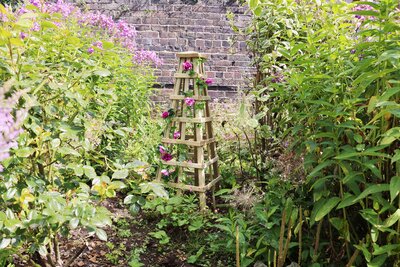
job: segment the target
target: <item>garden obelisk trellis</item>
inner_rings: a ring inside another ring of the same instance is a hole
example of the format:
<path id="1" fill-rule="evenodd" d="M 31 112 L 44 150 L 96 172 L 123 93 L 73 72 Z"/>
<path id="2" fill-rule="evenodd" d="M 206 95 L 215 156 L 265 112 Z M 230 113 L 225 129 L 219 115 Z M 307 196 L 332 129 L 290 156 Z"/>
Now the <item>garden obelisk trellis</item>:
<path id="1" fill-rule="evenodd" d="M 170 111 L 173 115 L 166 126 L 162 142 L 166 149 L 173 151 L 175 146 L 179 146 L 181 149 L 175 149 L 175 153 L 171 159 L 162 160 L 162 164 L 168 165 L 175 169 L 175 173 L 173 181 L 169 181 L 168 185 L 179 190 L 186 190 L 199 192 L 200 209 L 206 208 L 206 192 L 211 189 L 213 190 L 216 184 L 221 178 L 218 171 L 218 157 L 216 153 L 216 141 L 213 133 L 212 122 L 209 105 L 210 98 L 204 76 L 204 61 L 207 56 L 194 52 L 177 53 L 179 60 L 178 70 L 175 76 L 174 92 L 169 96 L 172 103 Z M 157 174 L 157 179 L 160 181 L 163 175 L 160 167 Z M 175 133 L 179 133 L 178 137 Z"/>

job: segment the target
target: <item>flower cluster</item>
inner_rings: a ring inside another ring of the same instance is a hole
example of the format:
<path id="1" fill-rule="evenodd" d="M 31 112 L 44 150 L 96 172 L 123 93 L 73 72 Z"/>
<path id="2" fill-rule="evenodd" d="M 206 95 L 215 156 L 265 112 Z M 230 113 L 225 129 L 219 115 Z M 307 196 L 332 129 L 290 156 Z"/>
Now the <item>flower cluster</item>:
<path id="1" fill-rule="evenodd" d="M 179 139 L 181 137 L 181 133 L 179 131 L 175 131 L 177 132 L 174 132 L 173 137 L 175 139 Z"/>
<path id="2" fill-rule="evenodd" d="M 183 70 L 184 72 L 189 71 L 193 69 L 193 66 L 191 62 L 187 61 L 186 61 L 182 64 Z"/>
<path id="3" fill-rule="evenodd" d="M 110 37 L 111 41 L 119 43 L 132 54 L 132 61 L 138 64 L 143 64 L 152 63 L 159 67 L 162 63 L 162 61 L 153 51 L 137 50 L 135 39 L 137 35 L 135 28 L 124 21 L 114 21 L 112 17 L 98 12 L 83 12 L 73 4 L 64 2 L 65 1 L 59 0 L 55 3 L 49 2 L 43 2 L 39 0 L 30 0 L 31 4 L 37 7 L 46 13 L 60 13 L 66 19 L 74 18 L 77 19 L 78 23 L 83 26 L 91 26 L 95 32 L 99 30 L 104 30 Z M 19 14 L 30 12 L 23 6 L 16 12 Z M 40 25 L 35 22 L 32 31 L 40 31 Z M 90 54 L 94 52 L 93 47 L 89 47 L 87 51 Z M 101 49 L 98 45 L 92 44 Z"/>
<path id="4" fill-rule="evenodd" d="M 362 5 L 358 5 L 352 10 L 355 11 L 369 11 L 374 10 L 372 6 L 368 5 L 360 4 Z M 367 17 L 362 15 L 356 14 L 355 17 L 356 18 L 360 20 L 361 21 L 363 21 L 368 18 Z"/>
<path id="5" fill-rule="evenodd" d="M 6 159 L 10 156 L 9 152 L 11 148 L 16 148 L 18 144 L 17 144 L 16 140 L 18 136 L 22 131 L 21 126 L 27 114 L 26 110 L 17 110 L 14 118 L 13 113 L 13 109 L 17 103 L 18 100 L 23 93 L 23 91 L 15 92 L 10 98 L 5 98 L 5 94 L 10 90 L 11 86 L 11 82 L 6 82 L 3 87 L 0 87 L 0 162 Z M 5 168 L 0 164 L 0 173 Z"/>
<path id="6" fill-rule="evenodd" d="M 162 112 L 161 117 L 164 119 L 170 118 L 174 116 L 175 114 L 174 110 L 171 108 L 167 111 Z"/>
<path id="7" fill-rule="evenodd" d="M 173 159 L 171 158 L 173 158 L 171 154 L 169 153 L 168 152 L 166 148 L 160 145 L 159 147 L 159 151 L 161 155 L 161 159 L 164 161 L 169 161 Z"/>
<path id="8" fill-rule="evenodd" d="M 193 98 L 187 97 L 186 96 L 185 101 L 186 105 L 190 107 L 191 107 L 195 104 L 195 100 Z"/>

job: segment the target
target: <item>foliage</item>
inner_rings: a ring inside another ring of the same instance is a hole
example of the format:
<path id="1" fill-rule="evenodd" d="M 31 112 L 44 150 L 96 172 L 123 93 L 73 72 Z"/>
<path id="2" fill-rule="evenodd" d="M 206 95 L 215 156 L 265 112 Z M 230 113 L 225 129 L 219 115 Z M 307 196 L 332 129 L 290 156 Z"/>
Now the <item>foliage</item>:
<path id="1" fill-rule="evenodd" d="M 85 228 L 90 236 L 95 234 L 102 240 L 108 239 L 105 231 L 101 228 L 111 223 L 109 211 L 98 205 L 103 198 L 116 196 L 116 191 L 126 186 L 123 180 L 132 175 L 135 164 L 126 161 L 125 152 L 128 142 L 139 139 L 142 132 L 136 130 L 143 117 L 149 115 L 148 97 L 153 78 L 150 69 L 143 60 L 159 60 L 151 53 L 133 51 L 135 31 L 123 22 L 115 22 L 109 17 L 99 14 L 81 12 L 72 5 L 59 2 L 55 4 L 33 1 L 13 11 L 0 5 L 0 76 L 2 81 L 13 80 L 12 92 L 25 90 L 27 94 L 20 104 L 29 103 L 31 108 L 18 140 L 18 148 L 14 149 L 11 157 L 2 162 L 5 168 L 0 177 L 0 207 L 1 259 L 6 259 L 9 255 L 21 252 L 20 248 L 26 247 L 30 261 L 43 266 L 62 264 L 58 244 L 59 235 L 67 236 L 71 230 Z"/>
<path id="2" fill-rule="evenodd" d="M 353 4 L 320 1 L 312 2 L 287 0 L 283 1 L 248 1 L 254 13 L 254 19 L 246 34 L 250 37 L 249 45 L 255 55 L 255 65 L 257 69 L 256 86 L 253 93 L 256 98 L 254 118 L 258 121 L 259 142 L 267 145 L 258 147 L 264 150 L 261 154 L 268 154 L 269 148 L 267 138 L 272 136 L 282 143 L 289 141 L 290 148 L 300 156 L 304 156 L 304 163 L 307 179 L 302 186 L 305 190 L 301 197 L 307 200 L 303 205 L 303 220 L 298 221 L 307 231 L 307 239 L 300 240 L 298 251 L 298 264 L 319 266 L 327 264 L 367 266 L 397 265 L 399 258 L 399 199 L 400 181 L 399 142 L 399 58 L 398 41 L 400 30 L 398 23 L 399 19 L 398 1 L 360 2 L 358 8 Z M 291 246 L 288 256 L 295 251 Z"/>

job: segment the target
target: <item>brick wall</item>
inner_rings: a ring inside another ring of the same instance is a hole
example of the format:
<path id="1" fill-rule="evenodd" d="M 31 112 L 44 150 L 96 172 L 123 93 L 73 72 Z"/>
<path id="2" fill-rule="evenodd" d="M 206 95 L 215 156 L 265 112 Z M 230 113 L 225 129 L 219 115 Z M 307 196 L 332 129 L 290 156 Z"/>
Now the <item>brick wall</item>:
<path id="1" fill-rule="evenodd" d="M 206 63 L 206 74 L 214 80 L 211 90 L 218 91 L 211 94 L 219 98 L 232 97 L 232 92 L 240 88 L 246 87 L 247 81 L 253 70 L 249 67 L 250 61 L 245 42 L 233 33 L 226 17 L 227 10 L 233 12 L 236 16 L 237 26 L 243 27 L 250 18 L 245 9 L 234 0 L 98 0 L 83 0 L 91 9 L 110 14 L 117 19 L 122 19 L 135 26 L 138 32 L 137 42 L 139 48 L 154 51 L 164 60 L 164 65 L 156 72 L 161 89 L 161 95 L 167 94 L 173 83 L 172 77 L 177 65 L 176 53 L 182 51 L 198 51 L 208 55 L 209 59 Z"/>

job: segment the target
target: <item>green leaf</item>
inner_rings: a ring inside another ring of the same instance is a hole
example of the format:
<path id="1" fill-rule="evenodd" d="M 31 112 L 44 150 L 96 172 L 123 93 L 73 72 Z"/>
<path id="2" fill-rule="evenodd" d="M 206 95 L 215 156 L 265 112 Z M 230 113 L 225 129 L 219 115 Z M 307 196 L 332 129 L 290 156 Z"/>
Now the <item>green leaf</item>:
<path id="1" fill-rule="evenodd" d="M 338 197 L 334 197 L 329 199 L 324 203 L 324 204 L 318 211 L 316 214 L 315 219 L 315 221 L 319 221 L 320 220 L 324 217 L 340 202 L 340 198 Z"/>
<path id="2" fill-rule="evenodd" d="M 400 150 L 396 149 L 398 150 L 395 150 L 395 153 L 391 160 L 391 164 L 392 164 L 400 160 Z"/>
<path id="3" fill-rule="evenodd" d="M 93 167 L 86 165 L 84 166 L 83 167 L 83 168 L 85 175 L 89 178 L 93 179 L 97 177 L 97 175 Z"/>
<path id="4" fill-rule="evenodd" d="M 28 157 L 34 153 L 35 151 L 36 150 L 30 147 L 22 147 L 24 148 L 17 149 L 15 153 L 18 157 L 20 157 L 24 158 Z"/>
<path id="5" fill-rule="evenodd" d="M 312 170 L 312 171 L 309 175 L 309 177 L 313 177 L 317 175 L 321 170 L 335 163 L 335 161 L 331 160 L 327 160 L 329 161 L 325 161 L 321 163 Z"/>
<path id="6" fill-rule="evenodd" d="M 138 214 L 140 210 L 140 206 L 138 204 L 134 203 L 135 204 L 130 205 L 129 210 L 130 211 L 132 215 L 134 215 Z"/>
<path id="7" fill-rule="evenodd" d="M 24 28 L 31 28 L 33 27 L 33 23 L 32 20 L 28 19 L 21 18 L 14 24 L 17 26 Z"/>
<path id="8" fill-rule="evenodd" d="M 69 224 L 71 228 L 72 229 L 76 229 L 79 223 L 79 219 L 77 218 L 72 218 L 69 223 Z"/>
<path id="9" fill-rule="evenodd" d="M 346 193 L 343 198 L 343 199 L 339 204 L 336 209 L 341 209 L 354 204 L 354 201 L 356 198 L 357 197 L 349 193 Z"/>
<path id="10" fill-rule="evenodd" d="M 339 231 L 341 231 L 343 228 L 345 224 L 345 220 L 341 218 L 335 217 L 329 219 L 330 223 Z"/>
<path id="11" fill-rule="evenodd" d="M 389 253 L 394 250 L 399 250 L 400 248 L 400 244 L 390 244 L 386 245 L 378 247 L 374 247 L 374 250 L 373 255 L 379 255 Z"/>
<path id="12" fill-rule="evenodd" d="M 383 266 L 384 262 L 386 261 L 387 255 L 385 254 L 380 256 L 379 256 L 372 259 L 371 262 L 367 263 L 367 266 L 370 267 L 379 267 Z"/>
<path id="13" fill-rule="evenodd" d="M 395 176 L 391 178 L 390 183 L 390 192 L 391 204 L 400 192 L 400 176 Z"/>
<path id="14" fill-rule="evenodd" d="M 256 119 L 252 118 L 247 121 L 248 126 L 250 126 L 252 128 L 257 128 L 259 125 L 258 121 Z"/>
<path id="15" fill-rule="evenodd" d="M 129 172 L 127 169 L 121 169 L 123 170 L 118 170 L 113 173 L 112 178 L 113 179 L 124 179 L 128 176 Z"/>
<path id="16" fill-rule="evenodd" d="M 388 184 L 375 184 L 373 185 L 367 185 L 367 187 L 358 197 L 353 200 L 353 202 L 356 202 L 368 196 L 368 195 L 378 193 L 384 191 L 389 191 L 390 189 L 390 185 Z"/>
<path id="17" fill-rule="evenodd" d="M 260 1 L 256 0 L 249 0 L 249 5 L 250 9 L 254 10 L 258 5 L 259 3 L 258 2 Z"/>
<path id="18" fill-rule="evenodd" d="M 79 152 L 69 147 L 62 147 L 58 149 L 58 152 L 62 155 L 71 155 L 79 157 L 81 156 Z"/>
<path id="19" fill-rule="evenodd" d="M 357 15 L 368 16 L 373 16 L 378 17 L 381 15 L 378 12 L 370 10 L 361 10 L 359 11 L 354 11 L 349 13 L 352 14 Z"/>
<path id="20" fill-rule="evenodd" d="M 0 243 L 0 250 L 5 248 L 11 243 L 11 239 L 9 238 L 3 238 Z"/>
<path id="21" fill-rule="evenodd" d="M 61 143 L 61 140 L 58 138 L 54 138 L 56 139 L 51 140 L 51 145 L 53 149 L 59 147 Z"/>
<path id="22" fill-rule="evenodd" d="M 400 209 L 396 209 L 398 210 L 388 218 L 387 218 L 383 224 L 384 227 L 390 227 L 398 221 L 399 221 L 400 217 Z"/>
<path id="23" fill-rule="evenodd" d="M 93 72 L 94 74 L 102 77 L 106 77 L 111 75 L 111 72 L 109 70 L 105 69 L 100 69 L 102 70 L 97 70 Z"/>
<path id="24" fill-rule="evenodd" d="M 98 238 L 103 241 L 107 241 L 107 234 L 103 229 L 97 228 L 95 232 Z"/>

